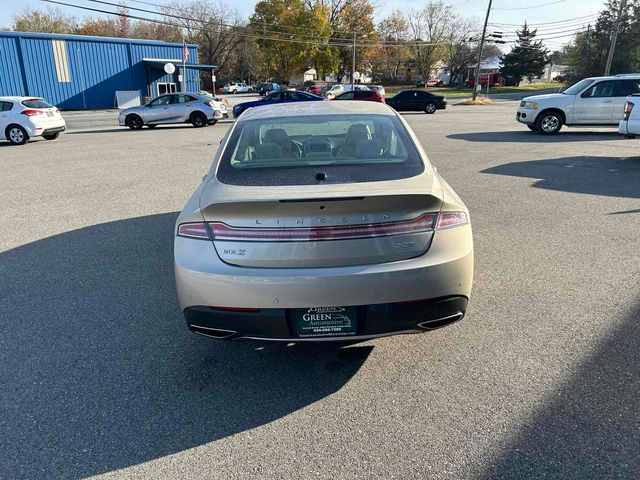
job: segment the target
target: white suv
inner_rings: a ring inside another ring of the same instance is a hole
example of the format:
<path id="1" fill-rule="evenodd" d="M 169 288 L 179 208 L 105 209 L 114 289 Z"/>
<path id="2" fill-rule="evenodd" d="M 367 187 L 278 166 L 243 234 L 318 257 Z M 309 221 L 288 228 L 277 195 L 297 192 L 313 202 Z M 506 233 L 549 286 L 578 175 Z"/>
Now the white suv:
<path id="1" fill-rule="evenodd" d="M 623 116 L 625 102 L 627 96 L 640 92 L 640 74 L 624 74 L 615 76 L 586 78 L 566 89 L 562 93 L 532 96 L 524 98 L 521 102 L 517 111 L 516 119 L 520 122 L 526 124 L 529 129 L 544 134 L 555 134 L 565 125 L 617 126 Z"/>
<path id="2" fill-rule="evenodd" d="M 230 93 L 234 94 L 239 93 L 248 93 L 253 91 L 253 87 L 250 86 L 242 82 L 234 83 L 224 85 L 223 89 L 225 93 Z"/>
<path id="3" fill-rule="evenodd" d="M 0 97 L 0 140 L 4 139 L 15 145 L 23 145 L 33 138 L 39 136 L 47 140 L 55 140 L 67 128 L 58 108 L 49 104 L 43 99 L 39 97 Z"/>

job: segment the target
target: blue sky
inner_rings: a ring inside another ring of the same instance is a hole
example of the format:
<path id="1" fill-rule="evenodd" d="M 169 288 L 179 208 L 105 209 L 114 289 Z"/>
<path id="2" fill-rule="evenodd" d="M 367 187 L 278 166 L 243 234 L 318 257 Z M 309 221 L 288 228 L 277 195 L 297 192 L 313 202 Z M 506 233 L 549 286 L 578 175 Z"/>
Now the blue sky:
<path id="1" fill-rule="evenodd" d="M 595 14 L 603 8 L 604 1 L 600 0 L 494 0 L 490 22 L 513 24 L 522 24 L 525 20 L 530 23 L 552 22 Z M 11 26 L 11 16 L 28 8 L 35 9 L 41 8 L 45 9 L 49 4 L 36 0 L 0 0 L 0 26 Z M 486 11 L 487 0 L 448 0 L 447 3 L 466 16 L 475 18 L 480 26 Z M 393 0 L 374 1 L 378 6 L 376 10 L 379 20 L 396 8 L 407 10 L 411 8 L 418 8 L 425 3 L 421 1 Z M 579 22 L 564 26 L 545 26 L 546 32 L 539 32 L 540 36 L 553 37 L 563 36 L 580 27 Z M 252 11 L 256 1 L 235 1 L 229 0 L 227 4 L 238 10 L 241 15 L 248 16 Z M 570 40 L 571 37 L 551 38 L 546 43 L 551 48 L 556 48 Z M 81 0 L 60 0 L 66 3 L 109 9 L 109 7 Z M 81 10 L 69 7 L 58 7 L 67 13 L 81 17 L 86 14 Z M 163 0 L 146 0 L 152 3 L 163 3 Z M 493 27 L 506 30 L 514 27 Z M 141 8 L 154 8 L 137 4 Z M 137 5 L 132 2 L 128 2 L 132 7 Z M 536 8 L 526 8 L 538 5 Z"/>

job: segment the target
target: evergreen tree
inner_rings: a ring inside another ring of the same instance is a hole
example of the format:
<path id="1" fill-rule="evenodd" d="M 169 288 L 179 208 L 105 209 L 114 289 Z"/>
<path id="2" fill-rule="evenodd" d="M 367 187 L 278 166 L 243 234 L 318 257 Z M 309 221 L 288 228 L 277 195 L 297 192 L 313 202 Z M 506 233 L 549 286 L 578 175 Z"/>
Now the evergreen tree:
<path id="1" fill-rule="evenodd" d="M 517 43 L 510 52 L 502 57 L 502 66 L 500 71 L 503 76 L 512 76 L 518 85 L 524 76 L 530 81 L 535 77 L 539 77 L 543 74 L 549 52 L 543 45 L 541 41 L 535 41 L 536 30 L 530 30 L 525 22 L 521 30 L 517 31 L 518 38 Z"/>

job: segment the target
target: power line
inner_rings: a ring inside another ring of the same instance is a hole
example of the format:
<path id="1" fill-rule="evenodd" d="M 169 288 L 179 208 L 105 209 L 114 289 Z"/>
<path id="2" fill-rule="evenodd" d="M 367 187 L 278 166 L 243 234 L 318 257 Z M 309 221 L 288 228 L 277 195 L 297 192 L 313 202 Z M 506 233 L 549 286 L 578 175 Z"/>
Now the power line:
<path id="1" fill-rule="evenodd" d="M 322 41 L 314 40 L 301 40 L 294 38 L 294 35 L 283 32 L 277 32 L 277 34 L 290 36 L 287 38 L 279 38 L 250 33 L 235 32 L 234 35 L 261 40 L 314 45 L 318 45 L 332 47 L 352 47 L 353 43 L 338 43 L 343 39 L 328 38 Z M 58 5 L 71 7 L 103 14 L 122 17 L 180 28 L 185 26 L 174 23 L 168 21 L 111 11 L 84 6 L 67 3 L 56 0 L 40 0 L 44 2 Z M 395 47 L 408 46 L 427 46 L 448 45 L 455 42 L 425 42 L 417 40 L 390 45 Z M 365 43 L 359 42 L 357 46 L 364 47 L 371 47 L 380 45 L 380 42 L 373 43 L 369 42 Z M 216 31 L 215 28 L 201 28 L 196 27 L 196 31 Z M 233 26 L 230 28 L 239 29 L 244 28 L 239 26 Z"/>
<path id="2" fill-rule="evenodd" d="M 504 8 L 495 7 L 493 10 L 510 11 L 520 10 L 524 10 L 536 8 L 553 5 L 565 2 L 568 0 L 557 0 L 552 2 L 541 4 L 533 5 L 526 7 Z"/>
<path id="3" fill-rule="evenodd" d="M 599 16 L 599 13 L 595 13 L 581 17 L 575 17 L 568 19 L 550 22 L 528 23 L 526 23 L 530 26 L 549 25 L 563 23 L 571 22 L 577 20 L 591 18 L 595 18 Z M 506 23 L 492 22 L 492 25 L 508 26 L 512 26 L 519 27 L 523 24 L 514 24 Z"/>
<path id="4" fill-rule="evenodd" d="M 155 3 L 142 0 L 126 0 L 129 2 L 156 7 L 162 9 L 171 10 L 183 14 L 186 10 L 168 5 Z M 250 24 L 260 24 L 272 27 L 278 27 L 308 32 L 309 28 L 304 27 L 274 23 L 276 22 L 271 23 L 256 21 L 251 21 Z M 343 33 L 349 37 L 339 37 L 343 40 L 351 39 L 353 32 L 351 31 L 338 30 L 332 29 L 332 33 Z M 130 7 L 123 3 L 116 5 L 135 10 L 135 7 Z M 159 15 L 166 15 L 166 13 L 161 11 L 159 12 L 148 12 L 151 13 L 155 13 Z M 93 0 L 85 0 L 89 2 Z M 468 1 L 470 0 L 463 0 Z"/>

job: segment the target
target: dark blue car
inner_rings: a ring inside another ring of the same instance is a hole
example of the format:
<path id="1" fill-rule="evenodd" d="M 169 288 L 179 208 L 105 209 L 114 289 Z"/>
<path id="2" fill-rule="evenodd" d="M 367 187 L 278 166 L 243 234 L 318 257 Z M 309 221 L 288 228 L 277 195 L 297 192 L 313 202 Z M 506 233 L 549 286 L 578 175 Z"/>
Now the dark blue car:
<path id="1" fill-rule="evenodd" d="M 273 104 L 297 102 L 316 101 L 324 101 L 324 98 L 306 92 L 290 90 L 273 92 L 260 99 L 255 101 L 245 102 L 237 105 L 233 107 L 233 113 L 234 117 L 238 117 L 246 110 L 252 107 Z"/>

